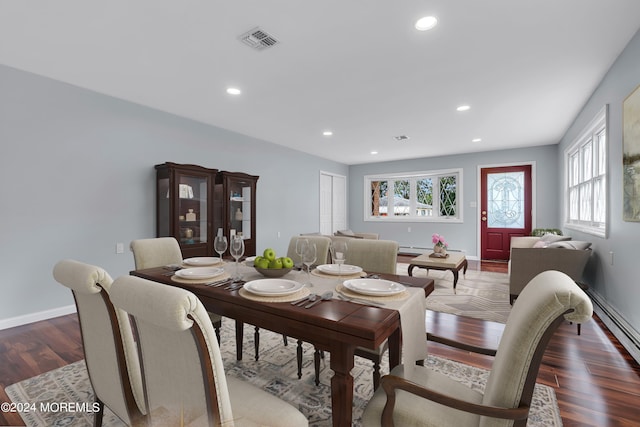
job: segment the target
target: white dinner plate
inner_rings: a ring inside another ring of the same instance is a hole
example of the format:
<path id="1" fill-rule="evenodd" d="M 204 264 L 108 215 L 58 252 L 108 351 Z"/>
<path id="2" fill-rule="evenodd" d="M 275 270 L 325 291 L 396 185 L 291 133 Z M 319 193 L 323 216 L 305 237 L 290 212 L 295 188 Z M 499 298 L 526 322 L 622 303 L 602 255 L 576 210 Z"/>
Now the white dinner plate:
<path id="1" fill-rule="evenodd" d="M 340 266 L 340 268 L 338 264 L 326 264 L 317 266 L 317 269 L 323 273 L 333 275 L 351 275 L 359 273 L 363 271 L 361 267 L 357 266 L 344 264 Z"/>
<path id="2" fill-rule="evenodd" d="M 354 292 L 366 295 L 375 296 L 385 296 L 394 295 L 402 292 L 406 289 L 403 285 L 390 281 L 378 279 L 354 279 L 345 281 L 343 284 L 346 288 Z"/>
<path id="3" fill-rule="evenodd" d="M 304 285 L 296 281 L 284 279 L 260 279 L 247 282 L 243 286 L 245 290 L 254 294 L 264 296 L 282 296 L 294 293 L 303 288 Z"/>
<path id="4" fill-rule="evenodd" d="M 202 267 L 203 266 L 209 266 L 221 263 L 219 257 L 194 257 L 192 258 L 188 258 L 183 260 L 184 264 L 196 267 L 198 266 Z"/>
<path id="5" fill-rule="evenodd" d="M 224 268 L 202 267 L 198 267 L 196 268 L 187 268 L 176 271 L 175 275 L 181 278 L 188 279 L 192 279 L 196 280 L 213 278 L 220 275 L 224 273 Z"/>

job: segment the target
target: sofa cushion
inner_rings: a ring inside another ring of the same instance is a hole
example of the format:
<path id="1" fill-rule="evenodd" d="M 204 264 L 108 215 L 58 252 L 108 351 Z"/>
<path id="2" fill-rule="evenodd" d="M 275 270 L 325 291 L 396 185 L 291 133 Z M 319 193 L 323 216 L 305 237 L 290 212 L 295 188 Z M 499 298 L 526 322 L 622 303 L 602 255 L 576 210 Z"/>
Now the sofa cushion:
<path id="1" fill-rule="evenodd" d="M 571 240 L 571 236 L 566 236 L 551 234 L 550 233 L 542 236 L 540 239 L 545 242 L 550 243 L 561 241 L 566 241 Z"/>
<path id="2" fill-rule="evenodd" d="M 575 241 L 561 241 L 552 243 L 547 246 L 549 248 L 562 248 L 580 250 L 586 250 L 591 246 L 591 242 L 579 241 Z"/>

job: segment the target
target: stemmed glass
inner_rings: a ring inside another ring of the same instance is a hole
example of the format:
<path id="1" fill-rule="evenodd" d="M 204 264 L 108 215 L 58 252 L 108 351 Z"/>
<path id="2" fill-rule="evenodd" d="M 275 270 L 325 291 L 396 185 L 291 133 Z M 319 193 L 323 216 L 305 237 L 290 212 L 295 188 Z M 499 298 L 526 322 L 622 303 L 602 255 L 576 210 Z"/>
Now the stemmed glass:
<path id="1" fill-rule="evenodd" d="M 235 279 L 237 280 L 241 279 L 239 272 L 238 260 L 243 256 L 245 248 L 243 237 L 236 235 L 231 237 L 230 253 L 235 260 Z"/>
<path id="2" fill-rule="evenodd" d="M 309 243 L 305 247 L 304 251 L 302 255 L 302 262 L 307 266 L 307 270 L 308 286 L 311 287 L 313 286 L 311 282 L 310 271 L 310 266 L 316 262 L 317 256 L 317 248 L 315 243 Z"/>
<path id="3" fill-rule="evenodd" d="M 214 242 L 214 247 L 215 251 L 219 254 L 220 260 L 220 262 L 223 262 L 223 255 L 226 250 L 227 250 L 228 244 L 226 236 L 219 235 L 221 236 L 216 236 Z"/>
<path id="4" fill-rule="evenodd" d="M 338 264 L 338 275 L 341 276 L 341 266 L 345 263 L 347 251 L 347 245 L 346 241 L 342 240 L 338 240 L 331 243 L 330 248 L 331 255 L 333 263 Z"/>
<path id="5" fill-rule="evenodd" d="M 300 269 L 302 270 L 303 266 L 302 259 L 306 248 L 309 244 L 309 240 L 307 239 L 303 239 L 299 238 L 296 242 L 295 252 L 298 256 L 300 259 Z"/>

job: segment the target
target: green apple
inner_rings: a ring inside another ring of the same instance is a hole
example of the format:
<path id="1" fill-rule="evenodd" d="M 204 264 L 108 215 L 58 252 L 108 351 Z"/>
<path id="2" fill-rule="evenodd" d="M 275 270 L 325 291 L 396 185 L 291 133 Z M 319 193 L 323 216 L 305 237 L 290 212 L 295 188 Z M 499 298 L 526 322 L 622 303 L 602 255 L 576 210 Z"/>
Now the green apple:
<path id="1" fill-rule="evenodd" d="M 260 259 L 256 259 L 254 262 L 254 267 L 262 269 L 266 269 L 269 268 L 269 260 L 265 259 L 267 258 L 260 257 Z"/>
<path id="2" fill-rule="evenodd" d="M 256 256 L 254 259 L 254 265 L 256 265 L 256 262 L 264 258 L 261 256 Z"/>
<path id="3" fill-rule="evenodd" d="M 289 257 L 281 257 L 283 268 L 293 268 L 294 264 L 293 260 Z"/>
<path id="4" fill-rule="evenodd" d="M 271 248 L 268 248 L 264 250 L 263 254 L 264 258 L 268 259 L 270 262 L 276 259 L 276 255 L 275 251 Z"/>
<path id="5" fill-rule="evenodd" d="M 281 259 L 277 258 L 278 259 L 271 260 L 269 263 L 269 269 L 282 269 L 283 266 L 282 263 Z"/>

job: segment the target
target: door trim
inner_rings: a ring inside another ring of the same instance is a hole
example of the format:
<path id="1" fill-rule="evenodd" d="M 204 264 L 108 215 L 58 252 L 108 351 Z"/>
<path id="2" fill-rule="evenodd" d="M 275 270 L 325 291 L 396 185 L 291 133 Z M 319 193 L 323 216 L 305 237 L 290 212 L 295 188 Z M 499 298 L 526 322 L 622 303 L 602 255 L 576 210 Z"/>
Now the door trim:
<path id="1" fill-rule="evenodd" d="M 481 170 L 486 168 L 509 167 L 531 165 L 531 210 L 531 224 L 532 230 L 536 228 L 537 195 L 536 176 L 537 176 L 536 161 L 524 161 L 522 162 L 514 162 L 495 164 L 486 164 L 477 166 L 476 182 L 477 184 L 475 208 L 476 210 L 476 249 L 477 259 L 481 261 L 481 240 L 482 236 L 481 229 L 481 217 L 479 213 L 482 195 L 481 191 Z"/>

